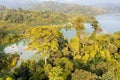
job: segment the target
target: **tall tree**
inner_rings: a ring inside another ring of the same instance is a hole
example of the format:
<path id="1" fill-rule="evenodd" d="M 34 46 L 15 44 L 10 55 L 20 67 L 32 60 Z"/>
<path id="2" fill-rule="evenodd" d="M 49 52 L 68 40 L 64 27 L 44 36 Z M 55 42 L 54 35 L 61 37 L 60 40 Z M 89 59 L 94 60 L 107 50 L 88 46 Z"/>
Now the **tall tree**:
<path id="1" fill-rule="evenodd" d="M 45 59 L 45 63 L 47 63 L 47 59 L 50 55 L 52 53 L 57 51 L 59 46 L 58 41 L 59 43 L 59 40 L 62 36 L 62 34 L 57 30 L 53 27 L 35 27 L 37 28 L 33 28 L 29 33 L 28 36 L 29 40 L 30 38 L 29 47 L 36 50 L 40 53 L 41 53 L 42 57 Z"/>

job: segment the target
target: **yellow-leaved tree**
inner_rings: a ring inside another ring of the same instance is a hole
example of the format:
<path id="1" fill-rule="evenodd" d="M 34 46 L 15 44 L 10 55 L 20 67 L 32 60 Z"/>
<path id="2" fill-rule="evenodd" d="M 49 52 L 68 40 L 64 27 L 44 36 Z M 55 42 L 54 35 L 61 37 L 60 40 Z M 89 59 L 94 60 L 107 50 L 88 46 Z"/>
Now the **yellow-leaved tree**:
<path id="1" fill-rule="evenodd" d="M 29 31 L 28 35 L 29 43 L 29 48 L 36 50 L 40 53 L 42 58 L 45 59 L 45 63 L 47 63 L 47 58 L 49 58 L 50 54 L 50 53 L 55 52 L 58 50 L 59 44 L 58 45 L 59 40 L 62 36 L 62 35 L 57 29 L 52 26 L 53 27 L 48 26 L 50 27 L 44 27 L 46 26 L 42 27 L 36 27 Z"/>

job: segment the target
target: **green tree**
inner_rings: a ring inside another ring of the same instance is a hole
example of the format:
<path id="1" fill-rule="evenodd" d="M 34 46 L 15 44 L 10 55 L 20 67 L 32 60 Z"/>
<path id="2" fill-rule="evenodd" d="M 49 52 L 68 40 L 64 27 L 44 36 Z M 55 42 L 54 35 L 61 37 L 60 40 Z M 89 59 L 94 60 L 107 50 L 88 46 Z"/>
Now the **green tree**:
<path id="1" fill-rule="evenodd" d="M 92 27 L 94 30 L 91 36 L 91 38 L 95 38 L 96 34 L 102 31 L 102 28 L 100 28 L 99 23 L 95 18 L 92 22 Z"/>
<path id="2" fill-rule="evenodd" d="M 85 31 L 84 21 L 85 23 L 85 18 L 84 17 L 80 17 L 78 18 L 74 21 L 74 25 L 76 29 L 77 33 L 77 35 L 80 39 L 81 38 L 81 34 L 83 31 L 84 29 Z"/>
<path id="3" fill-rule="evenodd" d="M 90 72 L 83 70 L 80 69 L 76 69 L 74 73 L 72 75 L 72 79 L 70 80 L 96 80 L 96 75 L 91 73 L 92 72 Z"/>
<path id="4" fill-rule="evenodd" d="M 79 42 L 79 37 L 75 36 L 77 37 L 73 38 L 72 39 L 68 45 L 68 46 L 72 52 L 73 57 L 74 56 L 79 54 L 80 45 Z"/>
<path id="5" fill-rule="evenodd" d="M 51 71 L 49 73 L 49 80 L 65 80 L 63 74 L 63 69 L 61 67 L 57 66 L 58 67 L 53 67 Z"/>

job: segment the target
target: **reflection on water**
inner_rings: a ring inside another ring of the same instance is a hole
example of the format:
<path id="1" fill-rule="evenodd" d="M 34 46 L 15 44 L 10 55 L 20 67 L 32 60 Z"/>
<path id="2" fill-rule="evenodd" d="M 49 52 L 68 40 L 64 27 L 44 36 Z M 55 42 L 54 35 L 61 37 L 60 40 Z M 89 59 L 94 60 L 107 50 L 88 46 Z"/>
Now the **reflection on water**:
<path id="1" fill-rule="evenodd" d="M 16 53 L 20 55 L 19 61 L 18 61 L 17 65 L 19 65 L 23 60 L 27 60 L 33 58 L 34 54 L 35 56 L 36 51 L 30 50 L 26 50 L 27 44 L 23 39 L 22 42 L 21 40 L 18 44 L 16 43 L 15 43 L 6 47 L 5 46 L 4 52 L 7 53 L 15 54 Z"/>

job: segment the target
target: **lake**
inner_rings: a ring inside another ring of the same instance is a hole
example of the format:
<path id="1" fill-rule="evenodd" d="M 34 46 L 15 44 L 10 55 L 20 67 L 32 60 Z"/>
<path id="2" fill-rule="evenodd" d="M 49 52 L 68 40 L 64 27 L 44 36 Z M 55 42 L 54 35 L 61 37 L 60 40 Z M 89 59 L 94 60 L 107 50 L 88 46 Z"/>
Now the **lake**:
<path id="1" fill-rule="evenodd" d="M 103 30 L 102 34 L 103 33 L 113 33 L 119 31 L 120 31 L 120 13 L 116 13 L 112 14 L 105 14 L 97 16 L 96 19 L 98 20 L 99 24 L 99 25 Z M 62 30 L 61 30 L 65 38 L 69 39 L 67 40 L 70 41 L 76 34 L 76 30 L 74 28 L 68 29 L 63 28 Z M 94 31 L 90 23 L 85 23 L 86 31 L 88 34 L 92 33 Z"/>
<path id="2" fill-rule="evenodd" d="M 37 51 L 30 50 L 26 50 L 27 46 L 27 41 L 26 40 L 22 40 L 20 41 L 18 42 L 20 43 L 15 43 L 10 45 L 6 47 L 5 46 L 4 52 L 7 53 L 15 54 L 16 53 L 20 55 L 20 57 L 18 61 L 17 65 L 20 65 L 21 62 L 25 60 L 32 59 L 36 59 L 34 60 L 38 61 L 38 58 L 35 57 L 39 57 L 37 53 L 37 56 L 35 56 L 35 54 Z"/>
<path id="3" fill-rule="evenodd" d="M 32 58 L 36 60 L 37 62 L 40 57 L 40 54 L 37 54 L 37 56 L 35 56 L 36 51 L 30 50 L 26 50 L 27 44 L 23 39 L 22 41 L 20 41 L 17 45 L 16 43 L 8 46 L 4 49 L 5 53 L 9 53 L 13 54 L 18 53 L 20 56 L 20 60 L 18 62 L 18 66 L 21 62 L 21 61 L 30 59 Z M 99 22 L 99 23 L 101 27 L 104 31 L 102 32 L 107 33 L 113 33 L 117 31 L 120 31 L 120 21 L 119 23 L 120 19 L 120 13 L 115 13 L 117 14 L 107 14 L 101 15 L 96 17 Z M 77 36 L 76 35 L 76 31 L 75 28 L 71 28 L 69 29 L 64 28 L 62 29 L 61 30 L 62 34 L 63 33 L 65 39 L 67 38 L 69 42 L 73 37 Z M 89 34 L 90 33 L 93 31 L 91 24 L 86 23 L 85 26 L 86 26 L 86 30 Z"/>
<path id="4" fill-rule="evenodd" d="M 119 31 L 120 31 L 120 13 L 117 13 L 113 14 L 108 14 L 100 15 L 96 17 L 99 22 L 101 28 L 103 29 L 104 33 L 113 33 Z"/>

